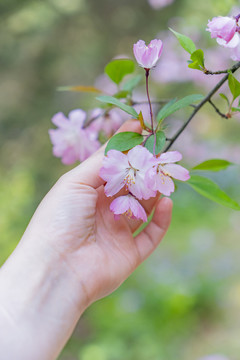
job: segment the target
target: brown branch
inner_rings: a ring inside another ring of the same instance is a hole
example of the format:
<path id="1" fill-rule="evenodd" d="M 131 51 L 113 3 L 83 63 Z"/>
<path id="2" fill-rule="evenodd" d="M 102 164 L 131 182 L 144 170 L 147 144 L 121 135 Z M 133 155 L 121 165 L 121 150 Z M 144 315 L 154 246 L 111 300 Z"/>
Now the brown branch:
<path id="1" fill-rule="evenodd" d="M 218 108 L 211 100 L 210 98 L 209 101 L 208 101 L 215 110 L 217 113 L 219 115 L 223 118 L 228 119 L 227 115 L 221 112 Z"/>
<path id="2" fill-rule="evenodd" d="M 198 112 L 212 97 L 221 87 L 228 79 L 228 74 L 224 76 L 217 84 L 206 96 L 196 107 L 188 119 L 183 125 L 177 132 L 169 143 L 165 150 L 166 151 L 167 151 L 171 148 L 174 143 L 182 133 L 189 124 L 194 117 Z M 229 70 L 233 73 L 239 69 L 240 67 L 240 62 L 238 62 L 230 69 Z"/>

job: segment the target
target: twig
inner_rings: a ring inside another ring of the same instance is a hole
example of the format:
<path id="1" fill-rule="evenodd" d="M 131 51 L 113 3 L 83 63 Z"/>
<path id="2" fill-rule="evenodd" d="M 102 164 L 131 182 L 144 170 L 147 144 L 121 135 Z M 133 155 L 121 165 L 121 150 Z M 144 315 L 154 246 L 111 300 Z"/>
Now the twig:
<path id="1" fill-rule="evenodd" d="M 222 117 L 226 119 L 228 119 L 227 115 L 221 112 L 218 108 L 211 100 L 210 98 L 209 101 L 208 101 L 215 110 L 217 113 L 218 114 Z"/>
<path id="2" fill-rule="evenodd" d="M 216 75 L 227 74 L 229 71 L 229 69 L 217 71 L 214 72 L 206 69 L 202 72 L 206 75 Z"/>
<path id="3" fill-rule="evenodd" d="M 182 133 L 189 124 L 194 117 L 203 106 L 204 105 L 211 100 L 212 96 L 216 93 L 227 80 L 228 78 L 228 74 L 224 76 L 217 84 L 207 95 L 196 107 L 188 119 L 183 125 L 177 132 L 172 139 L 166 148 L 165 151 L 168 151 L 174 143 Z M 230 70 L 233 73 L 240 68 L 240 62 L 239 62 L 235 64 Z"/>

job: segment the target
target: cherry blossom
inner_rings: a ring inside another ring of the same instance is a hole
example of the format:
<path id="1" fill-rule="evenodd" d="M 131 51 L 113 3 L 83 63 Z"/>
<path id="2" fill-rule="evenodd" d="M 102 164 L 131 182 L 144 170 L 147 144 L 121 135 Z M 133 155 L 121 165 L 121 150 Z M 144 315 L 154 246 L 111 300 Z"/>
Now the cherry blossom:
<path id="1" fill-rule="evenodd" d="M 117 220 L 122 213 L 130 218 L 136 219 L 140 219 L 144 222 L 148 221 L 147 220 L 147 215 L 143 207 L 142 206 L 132 195 L 128 194 L 129 195 L 119 196 L 118 198 L 114 199 L 110 205 L 110 209 L 115 215 L 115 217 Z"/>
<path id="2" fill-rule="evenodd" d="M 212 38 L 218 38 L 222 39 L 227 43 L 232 40 L 233 37 L 237 29 L 237 24 L 236 19 L 235 19 L 231 17 L 227 17 L 217 16 L 219 17 L 215 17 L 210 21 L 208 23 L 208 27 L 206 30 L 210 32 Z"/>
<path id="3" fill-rule="evenodd" d="M 86 118 L 86 114 L 82 109 L 77 109 L 70 112 L 68 118 L 61 112 L 54 115 L 52 119 L 53 124 L 59 128 L 49 130 L 49 134 L 51 141 L 53 145 L 53 153 L 56 157 L 60 157 L 63 163 L 67 165 L 72 164 L 77 161 L 83 161 L 87 158 L 101 146 L 97 138 L 98 137 L 97 132 L 93 131 L 90 127 L 85 129 L 83 128 L 84 122 Z"/>
<path id="4" fill-rule="evenodd" d="M 155 159 L 151 153 L 145 148 L 139 145 L 129 151 L 127 155 L 126 155 L 119 151 L 115 150 L 109 150 L 103 161 L 103 166 L 100 170 L 100 175 L 107 183 L 105 186 L 105 192 L 107 196 L 112 196 L 116 194 L 124 187 L 140 200 L 143 199 L 148 199 L 155 196 L 157 192 L 147 187 L 145 183 L 145 178 L 146 172 L 153 167 L 155 163 Z"/>
<path id="5" fill-rule="evenodd" d="M 153 39 L 147 47 L 145 43 L 143 40 L 139 40 L 138 42 L 134 44 L 133 49 L 134 55 L 137 61 L 140 66 L 146 69 L 150 69 L 155 66 L 161 55 L 163 46 L 162 41 L 157 39 Z"/>
<path id="6" fill-rule="evenodd" d="M 175 190 L 174 183 L 172 178 L 183 181 L 187 181 L 190 178 L 188 170 L 179 165 L 174 163 L 182 159 L 182 155 L 177 151 L 170 151 L 166 153 L 162 153 L 157 159 L 156 157 L 155 166 L 150 169 L 146 174 L 146 186 L 153 190 L 158 191 L 164 195 L 168 196 Z"/>

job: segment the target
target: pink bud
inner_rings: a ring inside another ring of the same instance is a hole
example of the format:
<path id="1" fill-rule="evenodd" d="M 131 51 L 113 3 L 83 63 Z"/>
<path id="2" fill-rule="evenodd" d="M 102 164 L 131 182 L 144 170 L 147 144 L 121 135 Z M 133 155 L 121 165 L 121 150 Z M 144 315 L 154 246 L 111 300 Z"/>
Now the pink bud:
<path id="1" fill-rule="evenodd" d="M 235 19 L 230 17 L 224 17 L 218 16 L 220 17 L 215 17 L 210 21 L 208 23 L 208 27 L 206 30 L 210 32 L 212 38 L 219 38 L 224 40 L 228 43 L 233 37 L 237 29 L 237 23 Z"/>
<path id="2" fill-rule="evenodd" d="M 140 66 L 146 69 L 149 69 L 155 66 L 161 55 L 162 51 L 163 45 L 161 40 L 155 39 L 154 41 L 153 39 L 147 47 L 145 43 L 143 40 L 139 40 L 135 45 L 134 43 L 133 49 L 134 55 L 137 61 Z"/>

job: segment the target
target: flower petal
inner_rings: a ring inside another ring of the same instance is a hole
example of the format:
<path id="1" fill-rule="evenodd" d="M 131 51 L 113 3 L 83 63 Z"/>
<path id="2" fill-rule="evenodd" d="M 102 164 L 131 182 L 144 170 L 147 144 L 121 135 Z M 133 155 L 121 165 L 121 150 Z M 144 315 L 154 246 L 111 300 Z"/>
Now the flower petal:
<path id="1" fill-rule="evenodd" d="M 170 175 L 172 177 L 178 180 L 185 181 L 186 181 L 190 178 L 189 171 L 183 167 L 177 164 L 167 164 L 165 165 L 164 166 L 164 170 L 166 170 Z"/>
<path id="2" fill-rule="evenodd" d="M 86 112 L 81 109 L 76 109 L 71 111 L 70 111 L 68 116 L 71 123 L 76 125 L 77 126 L 81 128 L 83 125 L 86 118 Z"/>
<path id="3" fill-rule="evenodd" d="M 169 163 L 173 163 L 181 160 L 182 158 L 182 154 L 180 152 L 176 151 L 168 151 L 170 152 L 162 153 L 158 159 L 157 157 L 158 163 L 164 164 Z"/>
<path id="4" fill-rule="evenodd" d="M 113 200 L 111 204 L 110 205 L 110 209 L 115 215 L 125 214 L 129 217 L 143 220 L 145 223 L 147 220 L 147 216 L 145 211 L 141 204 L 131 195 L 129 194 L 130 195 L 121 196 Z"/>

